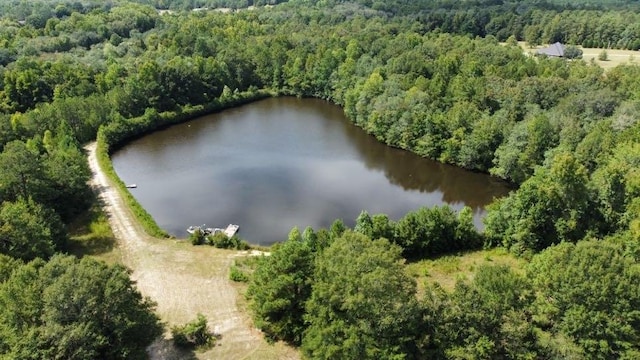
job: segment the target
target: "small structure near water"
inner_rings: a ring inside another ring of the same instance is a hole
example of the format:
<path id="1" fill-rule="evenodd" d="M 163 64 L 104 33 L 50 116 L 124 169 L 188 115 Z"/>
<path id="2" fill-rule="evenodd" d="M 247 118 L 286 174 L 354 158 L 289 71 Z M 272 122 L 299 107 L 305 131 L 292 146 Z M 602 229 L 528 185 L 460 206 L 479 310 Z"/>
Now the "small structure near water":
<path id="1" fill-rule="evenodd" d="M 205 236 L 214 235 L 218 233 L 223 233 L 229 238 L 233 237 L 237 233 L 239 229 L 239 225 L 229 224 L 225 229 L 219 228 L 209 228 L 204 224 L 200 226 L 188 226 L 187 231 L 190 235 L 197 231 L 201 231 Z"/>
<path id="2" fill-rule="evenodd" d="M 223 231 L 226 236 L 230 238 L 234 236 L 237 232 L 239 229 L 239 225 L 229 224 L 225 230 Z"/>

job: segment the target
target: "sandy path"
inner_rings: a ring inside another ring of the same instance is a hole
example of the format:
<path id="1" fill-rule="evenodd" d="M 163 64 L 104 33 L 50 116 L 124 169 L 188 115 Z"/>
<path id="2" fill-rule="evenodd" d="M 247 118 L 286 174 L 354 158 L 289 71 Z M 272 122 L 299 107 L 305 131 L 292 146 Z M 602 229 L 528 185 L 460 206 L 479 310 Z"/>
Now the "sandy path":
<path id="1" fill-rule="evenodd" d="M 92 173 L 92 183 L 104 203 L 103 207 L 108 215 L 111 227 L 121 250 L 124 264 L 132 270 L 132 278 L 143 295 L 148 296 L 157 303 L 157 312 L 163 321 L 170 325 L 180 324 L 193 320 L 199 312 L 208 318 L 210 328 L 222 336 L 218 346 L 204 353 L 197 353 L 199 359 L 242 359 L 255 357 L 270 358 L 297 358 L 294 350 L 281 346 L 274 347 L 266 344 L 257 330 L 252 327 L 250 320 L 239 308 L 237 291 L 228 279 L 228 270 L 236 253 L 207 247 L 196 247 L 173 240 L 154 238 L 146 234 L 130 213 L 122 198 L 98 165 L 96 154 L 96 142 L 86 145 L 89 163 Z M 163 359 L 184 358 L 184 354 L 177 354 L 168 341 L 160 339 L 149 348 L 151 359 Z"/>

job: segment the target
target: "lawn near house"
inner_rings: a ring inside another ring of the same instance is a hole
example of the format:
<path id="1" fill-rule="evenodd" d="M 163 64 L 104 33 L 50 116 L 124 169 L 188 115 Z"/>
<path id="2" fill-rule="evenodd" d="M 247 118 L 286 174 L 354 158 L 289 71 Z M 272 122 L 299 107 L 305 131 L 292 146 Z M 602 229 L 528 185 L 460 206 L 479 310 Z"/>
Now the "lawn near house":
<path id="1" fill-rule="evenodd" d="M 587 62 L 593 62 L 601 67 L 606 71 L 622 64 L 640 64 L 640 51 L 596 48 L 584 48 L 579 46 L 578 48 L 583 51 L 582 59 Z M 544 45 L 530 47 L 525 41 L 517 42 L 523 50 L 528 54 L 535 54 L 536 50 L 548 46 Z M 604 61 L 597 59 L 604 49 L 607 53 L 608 60 Z"/>

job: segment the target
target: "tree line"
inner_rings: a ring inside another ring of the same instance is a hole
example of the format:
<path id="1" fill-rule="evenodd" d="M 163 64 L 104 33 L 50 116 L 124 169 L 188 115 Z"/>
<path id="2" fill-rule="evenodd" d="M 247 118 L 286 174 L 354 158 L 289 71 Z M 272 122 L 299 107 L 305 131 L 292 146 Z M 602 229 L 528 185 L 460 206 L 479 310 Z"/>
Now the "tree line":
<path id="1" fill-rule="evenodd" d="M 596 22 L 611 16 L 625 26 L 587 28 L 582 34 L 607 39 L 633 34 L 634 15 L 619 9 L 520 8 L 503 22 L 491 15 L 495 29 L 507 29 L 504 35 L 470 32 L 462 10 L 446 4 L 417 15 L 394 14 L 369 4 L 292 1 L 274 7 L 227 14 L 201 11 L 161 14 L 151 6 L 129 2 L 104 3 L 22 2 L 12 11 L 2 12 L 0 34 L 0 252 L 25 262 L 65 252 L 66 226 L 94 202 L 87 181 L 90 176 L 81 145 L 99 137 L 109 150 L 136 136 L 194 116 L 269 95 L 317 96 L 342 106 L 349 119 L 382 142 L 433 159 L 501 177 L 519 186 L 512 194 L 490 205 L 483 234 L 470 230 L 464 216 L 445 209 L 422 209 L 396 221 L 363 213 L 357 229 L 365 238 L 387 238 L 384 247 L 412 259 L 481 246 L 503 246 L 529 259 L 553 244 L 603 239 L 633 254 L 639 236 L 638 131 L 637 113 L 640 108 L 639 67 L 631 63 L 608 71 L 582 61 L 529 58 L 512 40 L 504 44 L 497 41 L 515 34 L 510 24 L 526 14 L 549 26 L 559 11 Z M 428 25 L 429 15 L 453 19 L 449 28 Z M 554 332 L 566 338 L 547 337 L 548 342 L 570 340 L 572 332 Z M 583 252 L 567 252 L 572 260 Z"/>

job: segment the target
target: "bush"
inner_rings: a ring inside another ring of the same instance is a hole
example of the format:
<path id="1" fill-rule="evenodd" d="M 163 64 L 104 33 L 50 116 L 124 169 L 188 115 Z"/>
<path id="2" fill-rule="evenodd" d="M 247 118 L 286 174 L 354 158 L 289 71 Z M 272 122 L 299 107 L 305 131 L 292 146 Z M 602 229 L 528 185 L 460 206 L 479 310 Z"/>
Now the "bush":
<path id="1" fill-rule="evenodd" d="M 218 233 L 211 235 L 198 244 L 193 245 L 198 245 L 204 243 L 213 246 L 217 248 L 229 249 L 244 250 L 248 250 L 250 247 L 246 241 L 242 240 L 236 236 L 229 238 L 225 234 L 221 233 Z"/>
<path id="2" fill-rule="evenodd" d="M 197 229 L 190 235 L 189 239 L 193 245 L 201 245 L 205 243 L 205 236 L 203 231 L 199 229 Z"/>
<path id="3" fill-rule="evenodd" d="M 607 61 L 609 60 L 607 51 L 606 50 L 602 50 L 602 52 L 600 52 L 598 56 L 598 60 L 603 61 Z"/>
<path id="4" fill-rule="evenodd" d="M 565 49 L 564 56 L 568 59 L 581 59 L 583 55 L 583 51 L 577 47 L 572 45 L 568 45 Z"/>
<path id="5" fill-rule="evenodd" d="M 214 345 L 216 338 L 211 331 L 209 331 L 206 318 L 203 314 L 198 314 L 196 320 L 193 321 L 181 326 L 176 326 L 171 329 L 174 343 L 177 347 L 184 348 L 206 347 Z"/>
<path id="6" fill-rule="evenodd" d="M 229 276 L 230 280 L 234 281 L 235 282 L 248 282 L 249 278 L 247 274 L 246 274 L 236 266 L 235 265 L 230 267 L 230 274 Z"/>

